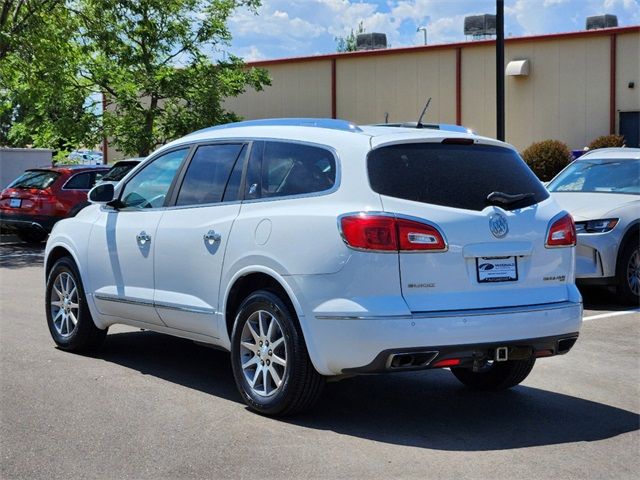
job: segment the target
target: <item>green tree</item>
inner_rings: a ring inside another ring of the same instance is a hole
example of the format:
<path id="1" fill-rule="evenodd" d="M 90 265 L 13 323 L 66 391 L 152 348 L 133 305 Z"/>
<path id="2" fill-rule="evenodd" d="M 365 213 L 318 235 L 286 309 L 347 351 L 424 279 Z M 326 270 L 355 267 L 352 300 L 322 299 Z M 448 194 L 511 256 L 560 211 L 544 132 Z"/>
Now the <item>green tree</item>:
<path id="1" fill-rule="evenodd" d="M 336 42 L 336 48 L 337 52 L 351 52 L 357 50 L 357 36 L 360 34 L 366 33 L 366 29 L 365 29 L 362 21 L 360 21 L 355 32 L 352 28 L 348 35 L 344 37 L 335 37 L 334 39 Z"/>
<path id="2" fill-rule="evenodd" d="M 32 145 L 68 149 L 82 145 L 94 146 L 102 135 L 109 136 L 117 148 L 127 154 L 146 155 L 157 146 L 194 130 L 239 119 L 235 114 L 224 109 L 224 99 L 241 93 L 249 87 L 259 90 L 270 81 L 264 69 L 247 68 L 240 58 L 223 54 L 232 37 L 225 23 L 236 8 L 245 7 L 256 10 L 260 0 L 24 0 L 1 9 L 0 60 L 0 143 L 16 146 Z M 103 112 L 100 105 L 104 94 L 108 108 Z M 226 60 L 213 62 L 211 58 L 224 56 Z M 23 8 L 26 3 L 29 7 L 16 15 L 17 7 Z"/>
<path id="3" fill-rule="evenodd" d="M 78 77 L 80 54 L 78 47 L 71 40 L 76 31 L 73 21 L 61 0 L 27 0 L 19 1 L 5 0 L 0 10 L 0 145 L 19 146 L 33 145 L 63 150 L 82 143 L 93 143 L 98 137 L 98 122 L 91 100 L 92 86 Z"/>
<path id="4" fill-rule="evenodd" d="M 259 91 L 270 80 L 265 69 L 246 68 L 241 59 L 230 55 L 227 60 L 213 63 L 204 52 L 220 55 L 232 38 L 225 22 L 237 7 L 258 8 L 260 0 L 84 0 L 72 3 L 70 8 L 80 25 L 78 37 L 85 59 L 80 75 L 105 93 L 108 106 L 103 118 L 105 133 L 112 138 L 117 148 L 125 153 L 145 156 L 157 146 L 196 129 L 237 120 L 238 116 L 225 110 L 222 104 L 225 97 L 237 96 L 249 86 Z"/>

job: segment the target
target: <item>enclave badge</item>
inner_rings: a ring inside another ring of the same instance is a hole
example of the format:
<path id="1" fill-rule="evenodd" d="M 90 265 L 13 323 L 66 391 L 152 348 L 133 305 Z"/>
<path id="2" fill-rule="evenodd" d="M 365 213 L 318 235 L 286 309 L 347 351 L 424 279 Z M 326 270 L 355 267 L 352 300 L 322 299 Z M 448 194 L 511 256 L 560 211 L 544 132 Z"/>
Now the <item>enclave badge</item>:
<path id="1" fill-rule="evenodd" d="M 497 238 L 501 238 L 505 236 L 508 232 L 508 225 L 507 220 L 502 214 L 497 213 L 490 216 L 489 221 L 489 227 L 492 234 Z"/>

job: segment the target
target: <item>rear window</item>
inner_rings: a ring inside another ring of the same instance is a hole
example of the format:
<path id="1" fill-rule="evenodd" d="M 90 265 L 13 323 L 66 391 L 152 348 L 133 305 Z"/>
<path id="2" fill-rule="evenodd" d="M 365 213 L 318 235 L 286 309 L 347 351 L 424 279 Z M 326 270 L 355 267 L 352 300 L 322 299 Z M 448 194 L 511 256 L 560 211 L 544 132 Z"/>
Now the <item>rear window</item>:
<path id="1" fill-rule="evenodd" d="M 480 145 L 460 145 L 425 143 L 396 145 L 373 150 L 368 157 L 368 173 L 371 186 L 374 191 L 380 194 L 403 199 L 456 208 L 480 211 L 490 204 L 486 197 L 493 192 L 501 192 L 509 195 L 528 194 L 524 199 L 508 204 L 499 204 L 503 209 L 511 210 L 532 205 L 546 199 L 549 195 L 539 180 L 521 159 L 515 151 L 500 147 Z"/>
<path id="2" fill-rule="evenodd" d="M 42 190 L 47 188 L 55 182 L 59 175 L 59 173 L 45 170 L 31 170 L 24 173 L 8 186 L 11 188 L 34 189 Z"/>

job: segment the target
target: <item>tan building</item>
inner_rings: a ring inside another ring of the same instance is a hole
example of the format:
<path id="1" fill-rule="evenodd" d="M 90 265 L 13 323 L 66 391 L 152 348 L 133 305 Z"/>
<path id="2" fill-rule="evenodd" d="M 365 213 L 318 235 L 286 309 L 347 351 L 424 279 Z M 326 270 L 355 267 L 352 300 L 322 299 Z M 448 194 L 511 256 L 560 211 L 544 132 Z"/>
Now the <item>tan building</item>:
<path id="1" fill-rule="evenodd" d="M 495 40 L 482 40 L 462 43 L 378 50 L 253 62 L 248 65 L 268 68 L 273 84 L 262 92 L 248 91 L 240 97 L 226 100 L 226 107 L 247 119 L 278 117 L 330 117 L 347 119 L 360 124 L 416 120 L 428 97 L 433 99 L 424 121 L 431 123 L 457 123 L 473 129 L 483 135 L 496 136 Z M 525 65 L 512 63 L 508 69 L 523 75 L 507 75 L 505 82 L 506 124 L 506 140 L 522 150 L 535 141 L 558 138 L 574 149 L 583 147 L 597 136 L 637 129 L 640 112 L 640 26 L 634 26 L 529 37 L 508 38 L 505 43 L 505 68 L 513 61 L 526 60 Z"/>

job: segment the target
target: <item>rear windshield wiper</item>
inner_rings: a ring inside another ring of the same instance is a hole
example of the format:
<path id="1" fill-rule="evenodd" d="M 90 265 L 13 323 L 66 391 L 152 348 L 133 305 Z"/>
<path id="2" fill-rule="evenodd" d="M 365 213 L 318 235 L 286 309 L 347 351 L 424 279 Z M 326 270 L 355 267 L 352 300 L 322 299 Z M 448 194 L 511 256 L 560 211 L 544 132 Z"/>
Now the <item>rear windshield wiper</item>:
<path id="1" fill-rule="evenodd" d="M 486 198 L 486 201 L 491 204 L 497 204 L 508 205 L 527 199 L 535 197 L 535 193 L 510 194 L 502 192 L 494 191 L 489 194 Z"/>

